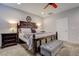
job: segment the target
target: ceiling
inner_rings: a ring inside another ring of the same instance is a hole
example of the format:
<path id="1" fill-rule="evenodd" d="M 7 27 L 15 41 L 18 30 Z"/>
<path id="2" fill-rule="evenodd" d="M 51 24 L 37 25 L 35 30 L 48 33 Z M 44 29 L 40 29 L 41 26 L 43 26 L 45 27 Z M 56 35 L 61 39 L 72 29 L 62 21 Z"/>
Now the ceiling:
<path id="1" fill-rule="evenodd" d="M 71 9 L 79 6 L 79 3 L 56 3 L 58 4 L 58 8 L 55 9 L 51 7 L 51 6 L 46 9 L 43 9 L 44 7 L 47 3 L 24 3 L 20 4 L 14 3 L 9 3 L 5 4 L 5 5 L 18 9 L 19 9 L 23 11 L 28 12 L 33 14 L 38 15 L 42 17 L 43 17 L 53 14 L 58 13 Z"/>

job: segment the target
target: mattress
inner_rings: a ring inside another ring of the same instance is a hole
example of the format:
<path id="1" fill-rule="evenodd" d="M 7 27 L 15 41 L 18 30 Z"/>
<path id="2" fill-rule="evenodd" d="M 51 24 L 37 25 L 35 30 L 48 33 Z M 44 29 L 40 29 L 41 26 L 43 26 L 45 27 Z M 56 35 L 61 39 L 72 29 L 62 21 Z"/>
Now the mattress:
<path id="1" fill-rule="evenodd" d="M 53 35 L 53 33 L 51 32 L 47 32 L 43 33 L 28 33 L 32 35 L 35 34 L 35 39 L 36 39 L 48 36 Z M 25 35 L 23 33 L 19 33 L 19 38 L 25 42 L 27 42 L 27 38 L 26 40 L 23 35 Z"/>
<path id="2" fill-rule="evenodd" d="M 36 39 L 44 37 L 53 35 L 53 33 L 51 32 L 46 32 L 42 33 L 35 33 L 35 35 L 36 37 L 35 36 Z"/>

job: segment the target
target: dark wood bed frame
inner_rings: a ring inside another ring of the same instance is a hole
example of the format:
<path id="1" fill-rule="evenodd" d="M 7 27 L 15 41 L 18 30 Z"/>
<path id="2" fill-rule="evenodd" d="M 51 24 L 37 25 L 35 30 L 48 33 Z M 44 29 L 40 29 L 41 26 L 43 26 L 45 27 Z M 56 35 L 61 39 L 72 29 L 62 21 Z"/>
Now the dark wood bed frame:
<path id="1" fill-rule="evenodd" d="M 53 38 L 57 40 L 57 31 L 56 34 L 53 34 L 48 36 L 42 37 L 38 39 L 35 39 L 35 33 L 33 36 L 33 55 L 36 55 L 37 52 L 40 52 L 40 45 L 42 44 L 42 40 L 46 40 L 45 41 L 46 44 L 48 42 L 47 38 L 51 38 L 50 39 L 52 42 Z M 17 26 L 17 31 L 19 35 L 19 29 L 22 28 L 31 28 L 29 27 L 28 26 L 26 21 L 20 21 L 18 25 Z M 39 47 L 37 47 L 37 42 L 39 42 Z M 19 40 L 19 37 L 18 38 Z"/>

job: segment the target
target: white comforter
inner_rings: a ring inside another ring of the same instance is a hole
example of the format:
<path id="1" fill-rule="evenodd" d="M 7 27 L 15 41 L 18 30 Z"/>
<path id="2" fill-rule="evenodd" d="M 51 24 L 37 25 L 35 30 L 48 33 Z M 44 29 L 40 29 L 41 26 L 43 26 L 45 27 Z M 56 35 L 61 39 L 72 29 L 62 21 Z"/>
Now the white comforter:
<path id="1" fill-rule="evenodd" d="M 25 42 L 26 42 L 29 48 L 27 49 L 31 50 L 32 48 L 33 42 L 32 44 L 33 39 L 32 41 L 33 37 L 33 34 L 35 34 L 35 39 L 42 38 L 43 37 L 52 35 L 54 33 L 48 32 L 44 32 L 46 33 L 39 32 L 41 33 L 19 33 L 19 38 Z"/>

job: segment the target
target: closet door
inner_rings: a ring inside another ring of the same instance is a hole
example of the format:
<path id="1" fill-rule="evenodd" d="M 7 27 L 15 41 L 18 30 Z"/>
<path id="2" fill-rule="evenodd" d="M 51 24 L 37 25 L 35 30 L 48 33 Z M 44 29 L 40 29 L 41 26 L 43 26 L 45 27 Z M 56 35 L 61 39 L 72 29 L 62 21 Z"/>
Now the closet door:
<path id="1" fill-rule="evenodd" d="M 63 19 L 56 20 L 56 27 L 58 34 L 58 39 L 61 40 L 67 41 L 68 39 L 68 18 L 61 18 Z"/>

